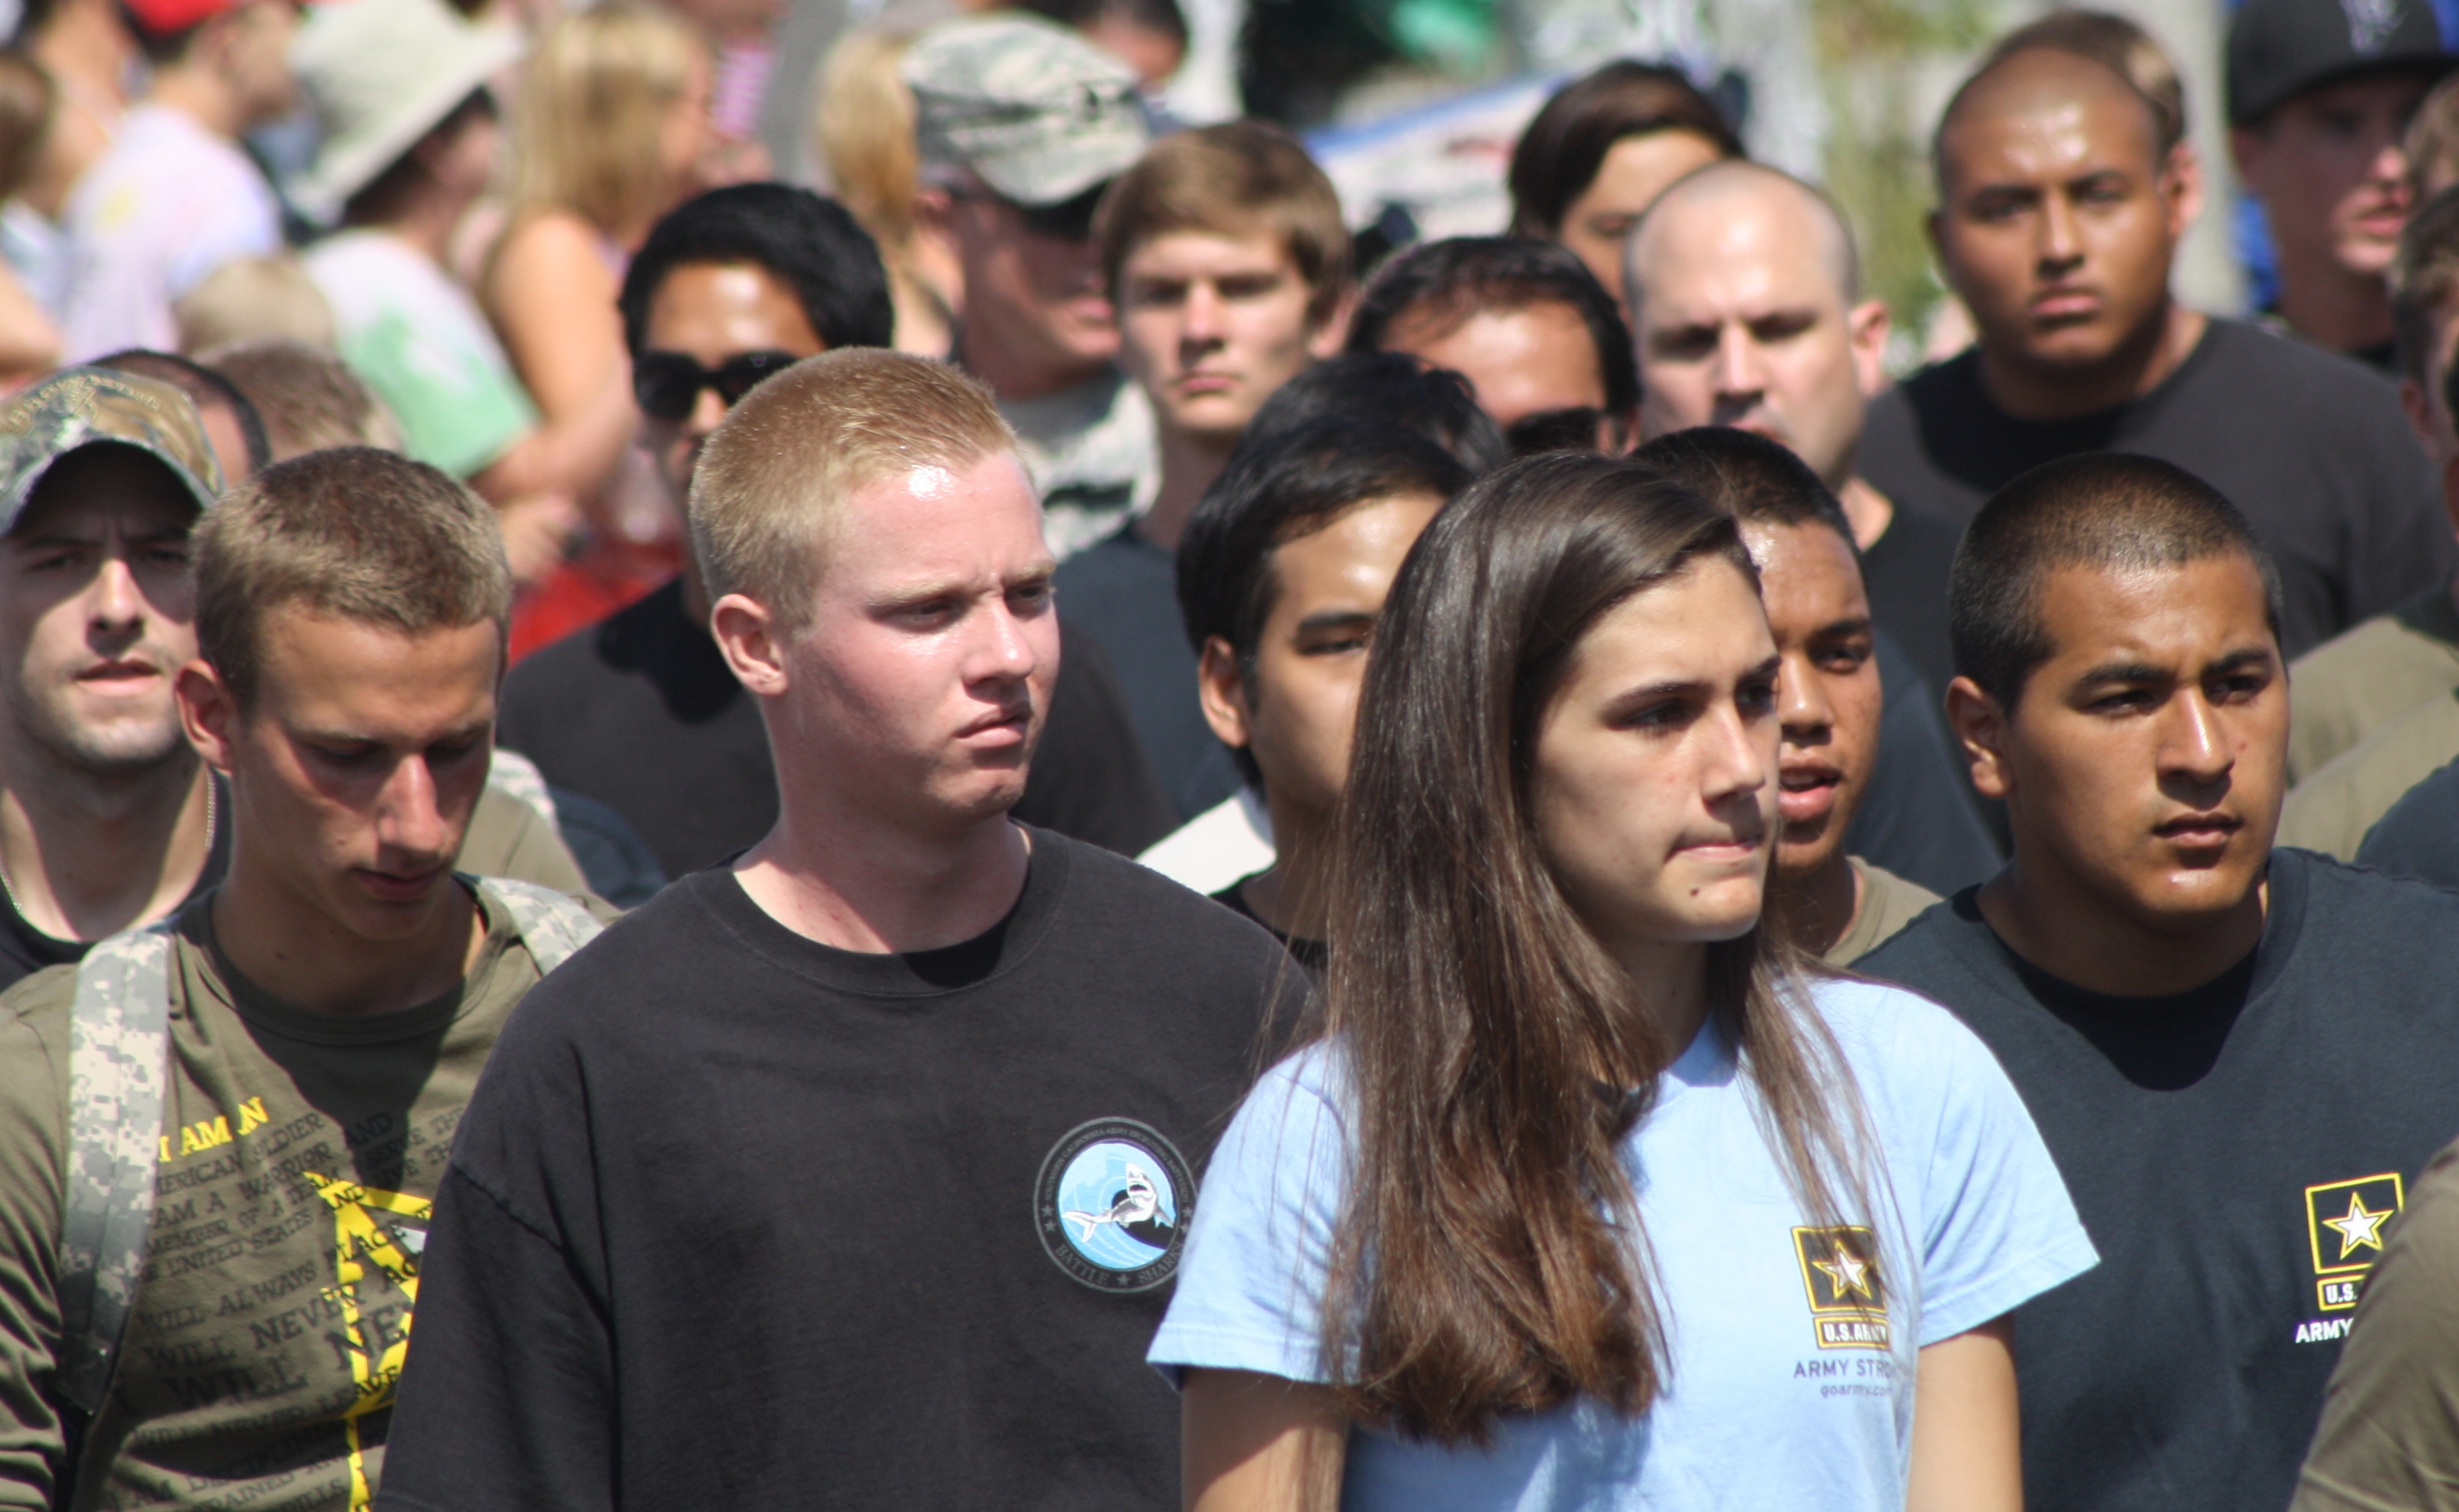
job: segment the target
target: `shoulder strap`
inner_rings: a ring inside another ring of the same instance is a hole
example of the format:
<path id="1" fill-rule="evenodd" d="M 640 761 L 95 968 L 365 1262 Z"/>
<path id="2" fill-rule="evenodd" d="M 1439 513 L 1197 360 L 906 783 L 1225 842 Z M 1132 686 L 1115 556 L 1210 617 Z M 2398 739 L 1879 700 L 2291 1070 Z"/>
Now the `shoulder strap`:
<path id="1" fill-rule="evenodd" d="M 158 924 L 96 942 L 77 968 L 72 1015 L 70 1143 L 57 1291 L 62 1319 L 62 1348 L 57 1376 L 60 1395 L 90 1415 L 98 1409 L 109 1382 L 148 1250 L 167 1074 L 172 936 L 166 924 Z"/>
<path id="2" fill-rule="evenodd" d="M 490 877 L 477 879 L 479 891 L 506 910 L 542 976 L 549 974 L 601 932 L 603 927 L 580 903 L 567 894 L 540 885 L 511 878 Z"/>

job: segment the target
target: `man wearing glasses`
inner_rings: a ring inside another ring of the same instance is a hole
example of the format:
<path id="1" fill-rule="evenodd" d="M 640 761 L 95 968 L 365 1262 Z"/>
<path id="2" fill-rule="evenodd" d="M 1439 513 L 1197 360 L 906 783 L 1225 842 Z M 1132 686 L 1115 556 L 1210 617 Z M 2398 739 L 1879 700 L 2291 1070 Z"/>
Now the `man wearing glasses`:
<path id="1" fill-rule="evenodd" d="M 1152 505 L 1160 478 L 1150 405 L 1116 364 L 1121 343 L 1092 232 L 1094 211 L 1109 182 L 1138 161 L 1150 137 L 1133 72 L 1066 31 L 1038 19 L 1004 13 L 936 27 L 908 52 L 902 72 L 915 97 L 923 221 L 950 242 L 961 264 L 965 293 L 952 358 L 988 387 L 1022 442 L 1022 455 L 1044 500 L 1048 544 L 1061 559 L 1105 536 Z"/>
<path id="2" fill-rule="evenodd" d="M 744 693 L 707 632 L 708 597 L 689 570 L 616 616 L 527 657 L 508 677 L 498 704 L 499 744 L 532 757 L 552 786 L 607 805 L 642 836 L 669 879 L 715 863 L 756 842 L 774 823 L 779 807 L 768 746 L 755 701 Z M 890 345 L 893 313 L 876 250 L 841 206 L 804 190 L 764 182 L 719 189 L 686 202 L 659 222 L 630 263 L 620 300 L 645 443 L 680 510 L 687 496 L 703 446 L 731 407 L 766 377 L 828 349 Z M 1174 824 L 1100 649 L 1081 635 L 1068 635 L 1047 726 L 1018 811 L 1032 822 L 1124 852 L 1150 844 Z"/>

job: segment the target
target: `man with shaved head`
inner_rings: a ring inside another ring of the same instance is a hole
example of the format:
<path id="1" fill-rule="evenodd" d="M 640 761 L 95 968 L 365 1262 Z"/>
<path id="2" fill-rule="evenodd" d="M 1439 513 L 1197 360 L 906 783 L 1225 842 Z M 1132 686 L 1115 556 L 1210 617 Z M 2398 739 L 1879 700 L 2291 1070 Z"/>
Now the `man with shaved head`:
<path id="1" fill-rule="evenodd" d="M 1886 385 L 1882 360 L 1890 318 L 1883 303 L 1861 298 L 1857 255 L 1849 230 L 1825 194 L 1773 167 L 1737 159 L 1712 165 L 1684 178 L 1657 200 L 1626 243 L 1626 291 L 1641 376 L 1643 434 L 1650 438 L 1703 425 L 1729 425 L 1776 440 L 1799 455 L 1838 497 L 1851 522 L 1875 619 L 1907 650 L 1929 687 L 1943 690 L 1952 674 L 1945 621 L 1945 586 L 1958 531 L 1937 516 L 1899 509 L 1856 468 L 1867 404 Z"/>
<path id="2" fill-rule="evenodd" d="M 2433 480 L 2388 385 L 2352 362 L 2177 304 L 2169 292 L 2170 265 L 2194 211 L 2192 178 L 2182 158 L 2162 149 L 2161 108 L 2114 69 L 2046 38 L 1995 52 L 1949 102 L 1933 144 L 1939 201 L 1928 225 L 1943 275 L 1970 309 L 1979 334 L 1975 346 L 1909 379 L 1872 405 L 1860 456 L 1865 476 L 1898 504 L 1964 522 L 1992 492 L 2035 465 L 2076 453 L 2114 450 L 2160 457 L 2213 484 L 2240 508 L 2278 564 L 2283 585 L 2282 647 L 2292 656 L 2443 579 L 2456 556 Z"/>

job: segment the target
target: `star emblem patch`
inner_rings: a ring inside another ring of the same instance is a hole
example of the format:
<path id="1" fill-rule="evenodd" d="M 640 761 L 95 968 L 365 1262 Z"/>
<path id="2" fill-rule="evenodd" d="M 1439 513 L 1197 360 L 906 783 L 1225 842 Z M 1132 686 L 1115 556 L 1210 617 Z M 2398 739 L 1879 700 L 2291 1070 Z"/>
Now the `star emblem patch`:
<path id="1" fill-rule="evenodd" d="M 1876 1237 L 1868 1227 L 1848 1226 L 1827 1228 L 1798 1227 L 1792 1229 L 1795 1250 L 1813 1318 L 1816 1341 L 1820 1349 L 1861 1349 L 1884 1351 L 1892 1346 L 1886 1290 Z"/>
<path id="2" fill-rule="evenodd" d="M 2382 1256 L 2392 1222 L 2404 1204 L 2404 1183 L 2398 1172 L 2385 1173 L 2308 1186 L 2303 1193 L 2318 1308 L 2329 1312 L 2352 1310 L 2362 1292 L 2364 1274 Z"/>

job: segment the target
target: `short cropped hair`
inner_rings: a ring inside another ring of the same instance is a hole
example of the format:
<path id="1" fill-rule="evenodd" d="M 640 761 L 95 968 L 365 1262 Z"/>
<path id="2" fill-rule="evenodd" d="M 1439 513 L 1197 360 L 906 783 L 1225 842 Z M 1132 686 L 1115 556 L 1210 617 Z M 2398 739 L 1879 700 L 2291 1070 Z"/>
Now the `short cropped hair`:
<path id="1" fill-rule="evenodd" d="M 814 333 L 831 350 L 849 346 L 887 346 L 893 345 L 894 315 L 885 268 L 874 242 L 844 206 L 803 188 L 761 181 L 720 188 L 695 197 L 662 217 L 629 262 L 619 298 L 626 346 L 635 358 L 644 347 L 650 309 L 659 289 L 677 266 L 697 263 L 746 263 L 765 268 L 792 288 Z"/>
<path id="2" fill-rule="evenodd" d="M 128 348 L 94 360 L 90 365 L 165 382 L 184 393 L 203 415 L 219 408 L 231 414 L 241 433 L 250 474 L 263 470 L 272 459 L 269 440 L 262 418 L 244 393 L 227 378 L 194 360 L 175 354 L 145 348 Z"/>
<path id="3" fill-rule="evenodd" d="M 436 468 L 370 447 L 319 451 L 266 468 L 203 514 L 194 536 L 199 648 L 243 710 L 252 706 L 261 689 L 263 622 L 274 610 L 288 607 L 416 635 L 492 621 L 502 636 L 511 616 L 512 582 L 494 513 L 463 485 Z"/>
<path id="4" fill-rule="evenodd" d="M 1663 434 L 1635 450 L 1632 457 L 1685 484 L 1742 522 L 1789 527 L 1816 524 L 1828 528 L 1840 537 L 1858 565 L 1861 556 L 1849 519 L 1836 494 L 1793 450 L 1760 435 L 1730 427 L 1709 425 Z"/>
<path id="5" fill-rule="evenodd" d="M 1260 439 L 1251 430 L 1191 514 L 1175 556 L 1176 585 L 1186 634 L 1198 655 L 1211 637 L 1225 640 L 1241 665 L 1250 668 L 1280 591 L 1272 561 L 1278 547 L 1325 528 L 1352 509 L 1377 500 L 1417 495 L 1446 501 L 1474 481 L 1470 471 L 1426 438 L 1399 427 L 1342 416 L 1322 416 Z M 1231 757 L 1250 785 L 1262 780 L 1251 752 L 1240 747 Z"/>
<path id="6" fill-rule="evenodd" d="M 2014 712 L 2028 676 L 2056 653 L 2042 617 L 2041 598 L 2049 574 L 2071 566 L 2117 573 L 2171 567 L 2238 554 L 2254 564 L 2263 586 L 2267 622 L 2276 641 L 2280 635 L 2281 593 L 2273 559 L 2240 512 L 2211 484 L 2169 463 L 2136 454 L 2092 453 L 2057 460 L 2030 470 L 1989 497 L 1968 526 L 1952 565 L 1948 594 L 1949 629 L 1956 673 L 1972 681 L 2008 715 Z"/>
<path id="7" fill-rule="evenodd" d="M 1094 235 L 1107 285 L 1117 298 L 1124 262 L 1139 245 L 1161 235 L 1187 231 L 1228 236 L 1275 234 L 1310 293 L 1307 315 L 1310 327 L 1319 327 L 1335 314 L 1350 278 L 1351 244 L 1336 191 L 1327 176 L 1293 136 L 1277 127 L 1254 120 L 1240 120 L 1179 132 L 1160 139 L 1105 191 L 1095 215 Z"/>
<path id="8" fill-rule="evenodd" d="M 2143 106 L 2153 137 L 2153 168 L 2155 174 L 2167 170 L 2188 125 L 2182 84 L 2175 63 L 2150 33 L 2127 19 L 2107 12 L 2056 10 L 2003 37 L 1958 86 L 1939 115 L 1932 130 L 1930 158 L 1935 188 L 1943 202 L 1947 193 L 1947 134 L 1981 85 L 2009 61 L 2027 52 L 2050 52 L 2096 64 L 2115 77 Z"/>
<path id="9" fill-rule="evenodd" d="M 354 446 L 399 452 L 405 447 L 400 424 L 371 389 L 333 352 L 292 340 L 242 342 L 202 354 L 205 365 L 230 381 L 245 395 L 263 419 L 275 462 L 316 451 Z"/>
<path id="10" fill-rule="evenodd" d="M 2126 16 L 2104 10 L 2057 9 L 2002 36 L 1990 49 L 1990 63 L 2034 48 L 2067 52 L 2099 63 L 2116 73 L 2142 97 L 2154 116 L 2158 149 L 2164 158 L 2186 138 L 2189 124 L 2182 80 L 2174 58 L 2146 29 Z"/>
<path id="11" fill-rule="evenodd" d="M 948 364 L 884 349 L 858 347 L 823 353 L 771 377 L 736 405 L 706 443 L 689 491 L 689 522 L 695 556 L 711 598 L 740 593 L 761 603 L 788 633 L 809 623 L 828 548 L 847 496 L 874 482 L 924 467 L 968 468 L 986 456 L 1014 452 L 1018 441 L 986 388 Z"/>
<path id="12" fill-rule="evenodd" d="M 1410 430 L 1437 446 L 1477 477 L 1512 459 L 1506 439 L 1461 375 L 1403 352 L 1346 352 L 1312 366 L 1275 389 L 1249 423 L 1244 437 L 1256 438 L 1291 430 L 1311 420 L 1333 416 L 1374 422 Z"/>
<path id="13" fill-rule="evenodd" d="M 2459 184 L 2434 195 L 2411 214 L 2403 229 L 2388 275 L 2395 351 L 2402 375 L 2421 385 L 2427 382 L 2436 322 L 2459 304 Z"/>
<path id="14" fill-rule="evenodd" d="M 1479 313 L 1510 312 L 1546 302 L 1566 305 L 1583 319 L 1597 349 L 1608 411 L 1628 417 L 1639 406 L 1640 385 L 1632 341 L 1611 296 L 1574 254 L 1556 242 L 1516 237 L 1460 237 L 1424 243 L 1397 255 L 1378 271 L 1363 294 L 1351 326 L 1347 348 L 1354 352 L 1384 350 L 1393 340 L 1393 327 L 1406 320 L 1429 322 L 1437 334 L 1447 334 Z"/>
<path id="15" fill-rule="evenodd" d="M 1623 140 L 1669 130 L 1687 130 L 1712 142 L 1721 159 L 1745 158 L 1744 145 L 1715 102 L 1698 90 L 1677 68 L 1620 58 L 1566 85 L 1547 100 L 1524 132 L 1512 154 L 1507 181 L 1513 201 L 1512 234 L 1548 239 L 1558 234 L 1570 206 L 1590 188 L 1613 146 Z"/>

